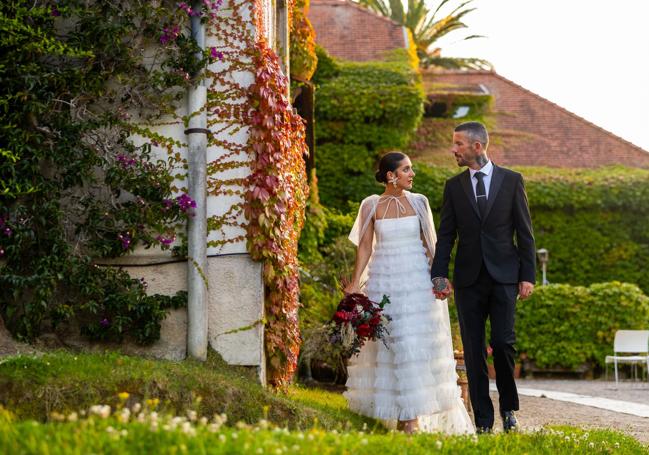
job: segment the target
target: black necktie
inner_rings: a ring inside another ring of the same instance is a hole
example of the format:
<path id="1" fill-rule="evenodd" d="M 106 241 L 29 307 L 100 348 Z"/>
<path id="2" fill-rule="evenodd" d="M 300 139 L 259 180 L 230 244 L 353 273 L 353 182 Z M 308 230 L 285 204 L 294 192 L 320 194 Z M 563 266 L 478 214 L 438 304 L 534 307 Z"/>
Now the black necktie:
<path id="1" fill-rule="evenodd" d="M 487 202 L 487 197 L 484 182 L 484 178 L 485 174 L 479 171 L 475 173 L 475 177 L 477 180 L 476 191 L 477 203 L 481 219 L 484 218 L 486 212 Z"/>

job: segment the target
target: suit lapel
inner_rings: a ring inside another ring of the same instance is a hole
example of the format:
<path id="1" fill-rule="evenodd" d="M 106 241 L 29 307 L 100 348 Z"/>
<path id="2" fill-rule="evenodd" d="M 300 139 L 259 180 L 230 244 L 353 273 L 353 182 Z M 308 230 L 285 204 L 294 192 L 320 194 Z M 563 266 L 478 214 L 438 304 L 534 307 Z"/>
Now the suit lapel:
<path id="1" fill-rule="evenodd" d="M 479 211 L 476 200 L 472 185 L 470 181 L 470 173 L 468 169 L 461 175 L 460 181 L 462 185 L 464 191 L 470 202 L 470 203 L 474 210 L 477 216 L 480 218 Z"/>
<path id="2" fill-rule="evenodd" d="M 490 212 L 490 211 L 494 204 L 496 198 L 501 187 L 504 175 L 500 168 L 494 164 L 492 172 L 493 173 L 490 184 L 487 206 L 484 219 L 482 220 L 483 224 Z"/>

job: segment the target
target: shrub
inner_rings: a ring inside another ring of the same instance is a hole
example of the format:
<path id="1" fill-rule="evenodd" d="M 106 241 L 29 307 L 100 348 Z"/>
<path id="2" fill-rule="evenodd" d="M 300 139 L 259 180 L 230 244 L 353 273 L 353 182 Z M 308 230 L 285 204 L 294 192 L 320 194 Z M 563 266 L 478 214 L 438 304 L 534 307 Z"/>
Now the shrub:
<path id="1" fill-rule="evenodd" d="M 530 298 L 517 303 L 517 345 L 519 352 L 523 352 L 540 367 L 554 366 L 573 368 L 585 363 L 603 367 L 605 356 L 612 353 L 613 341 L 616 329 L 646 329 L 649 325 L 649 298 L 635 285 L 617 282 L 594 284 L 588 287 L 564 285 L 551 285 L 538 287 Z"/>

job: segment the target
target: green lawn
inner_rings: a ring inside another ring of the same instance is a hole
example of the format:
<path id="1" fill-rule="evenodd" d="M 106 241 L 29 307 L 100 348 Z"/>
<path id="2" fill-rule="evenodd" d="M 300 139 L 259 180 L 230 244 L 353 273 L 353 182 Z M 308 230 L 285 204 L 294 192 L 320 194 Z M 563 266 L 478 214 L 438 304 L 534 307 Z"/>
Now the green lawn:
<path id="1" fill-rule="evenodd" d="M 504 454 L 649 453 L 648 449 L 632 438 L 617 432 L 559 427 L 531 433 L 454 437 L 427 434 L 413 436 L 387 431 L 373 420 L 361 417 L 347 410 L 345 401 L 341 394 L 292 386 L 285 394 L 276 394 L 257 385 L 251 371 L 226 365 L 213 353 L 206 363 L 156 361 L 114 354 L 76 354 L 57 352 L 38 357 L 13 357 L 0 362 L 0 453 L 14 454 L 157 453 L 251 453 L 384 454 L 421 453 Z"/>
<path id="2" fill-rule="evenodd" d="M 285 394 L 277 394 L 260 386 L 255 380 L 255 372 L 247 368 L 226 365 L 216 353 L 211 353 L 206 363 L 191 361 L 178 362 L 151 360 L 112 353 L 100 354 L 77 354 L 60 351 L 38 357 L 20 356 L 0 361 L 0 404 L 14 413 L 21 419 L 30 418 L 45 422 L 53 411 L 65 414 L 99 404 L 107 404 L 115 407 L 119 402 L 118 393 L 129 392 L 128 405 L 154 398 L 159 399 L 158 411 L 183 414 L 190 408 L 205 416 L 224 413 L 233 421 L 255 423 L 264 418 L 276 425 L 293 429 L 309 428 L 317 421 L 320 427 L 326 429 L 360 429 L 365 426 L 379 430 L 376 421 L 359 416 L 347 410 L 345 401 L 341 395 L 293 387 Z"/>

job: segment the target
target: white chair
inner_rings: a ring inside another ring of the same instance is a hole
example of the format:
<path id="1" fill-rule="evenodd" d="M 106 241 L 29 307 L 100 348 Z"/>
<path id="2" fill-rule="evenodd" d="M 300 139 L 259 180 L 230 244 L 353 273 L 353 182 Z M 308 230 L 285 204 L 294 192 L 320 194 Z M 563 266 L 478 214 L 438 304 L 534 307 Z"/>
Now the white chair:
<path id="1" fill-rule="evenodd" d="M 637 380 L 637 364 L 647 365 L 647 370 L 649 373 L 649 330 L 619 330 L 615 332 L 614 345 L 614 355 L 606 356 L 605 360 L 606 376 L 608 376 L 608 371 L 607 364 L 614 363 L 616 388 L 618 384 L 618 363 L 628 363 L 633 365 L 634 376 Z M 618 355 L 621 353 L 634 355 Z"/>

